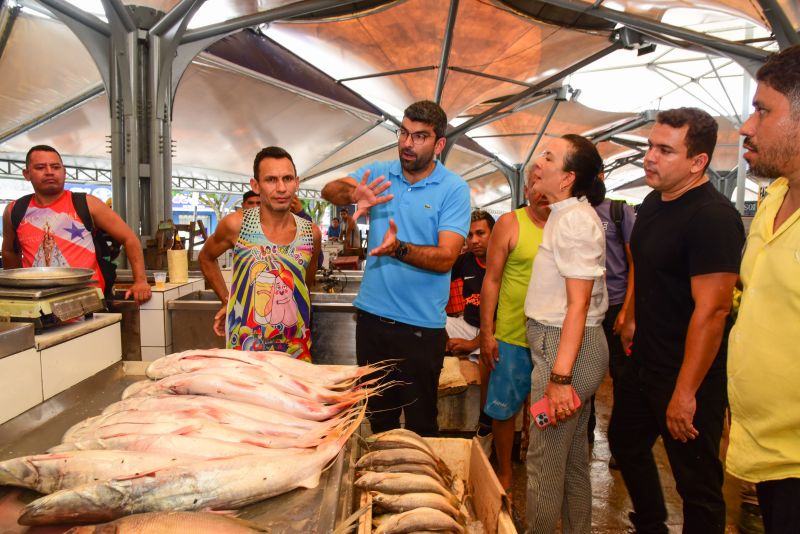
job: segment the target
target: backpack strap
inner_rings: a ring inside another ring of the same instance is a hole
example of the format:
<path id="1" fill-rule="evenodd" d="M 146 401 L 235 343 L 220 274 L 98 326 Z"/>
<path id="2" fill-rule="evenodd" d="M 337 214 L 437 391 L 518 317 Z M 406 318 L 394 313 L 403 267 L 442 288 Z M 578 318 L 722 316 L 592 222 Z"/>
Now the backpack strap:
<path id="1" fill-rule="evenodd" d="M 30 202 L 34 195 L 32 194 L 28 194 L 21 197 L 15 201 L 11 211 L 11 222 L 15 237 L 14 246 L 15 252 L 19 254 L 22 251 L 16 234 L 19 227 L 29 206 Z"/>
<path id="2" fill-rule="evenodd" d="M 624 245 L 625 241 L 623 233 L 622 225 L 624 218 L 624 201 L 620 200 L 611 200 L 610 206 L 610 210 L 611 218 L 615 225 L 617 229 L 618 236 L 620 240 Z"/>
<path id="3" fill-rule="evenodd" d="M 92 216 L 89 210 L 86 195 L 86 193 L 80 192 L 72 192 L 72 202 L 77 214 L 86 228 L 90 233 L 94 234 L 94 228 Z"/>

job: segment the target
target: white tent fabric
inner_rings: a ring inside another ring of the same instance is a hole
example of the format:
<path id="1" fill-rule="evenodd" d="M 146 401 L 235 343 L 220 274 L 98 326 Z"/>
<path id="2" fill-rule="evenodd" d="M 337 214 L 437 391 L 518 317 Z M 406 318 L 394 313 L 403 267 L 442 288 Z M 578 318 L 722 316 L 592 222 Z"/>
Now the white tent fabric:
<path id="1" fill-rule="evenodd" d="M 180 82 L 174 106 L 174 172 L 247 182 L 253 155 L 260 147 L 276 143 L 294 155 L 304 188 L 318 190 L 329 180 L 351 172 L 370 159 L 396 158 L 394 127 L 386 117 L 399 117 L 410 102 L 433 97 L 437 90 L 450 3 L 437 0 L 361 2 L 365 11 L 332 10 L 326 18 L 277 22 L 259 29 L 258 39 L 272 40 L 328 77 L 331 84 L 349 89 L 366 103 L 358 106 L 275 77 L 214 53 L 214 46 L 196 58 Z M 688 102 L 718 112 L 727 124 L 713 166 L 727 172 L 736 166 L 737 136 L 734 122 L 742 119 L 743 71 L 729 59 L 707 57 L 691 51 L 670 51 L 674 70 L 697 84 L 686 89 L 665 78 L 668 66 L 661 56 L 669 49 L 659 46 L 656 53 L 662 63 L 632 51 L 619 51 L 565 79 L 582 97 L 560 103 L 549 125 L 543 124 L 553 102 L 543 102 L 467 132 L 478 145 L 464 144 L 450 154 L 446 164 L 469 181 L 475 205 L 503 209 L 510 208 L 510 188 L 505 176 L 492 165 L 496 158 L 505 165 L 522 165 L 539 133 L 549 136 L 596 131 L 633 118 L 640 111 Z M 0 56 L 0 157 L 17 157 L 35 143 L 55 144 L 66 156 L 107 168 L 110 125 L 108 105 L 97 69 L 78 39 L 61 23 L 25 8 L 15 20 Z M 533 15 L 535 2 L 502 2 L 498 0 L 460 0 L 455 17 L 441 101 L 454 127 L 510 96 L 542 82 L 608 47 L 614 23 L 575 17 L 562 24 L 535 19 Z M 747 31 L 757 37 L 770 34 L 769 22 L 757 3 L 749 0 L 606 0 L 602 6 L 659 20 L 692 10 L 694 28 L 735 43 Z M 296 3 L 287 0 L 207 0 L 188 25 L 193 28 Z M 794 0 L 778 0 L 794 28 L 800 27 L 800 9 Z M 599 148 L 608 159 L 630 155 L 629 147 L 605 141 Z M 166 12 L 178 2 L 174 0 L 149 0 L 134 2 Z M 633 67 L 652 74 L 643 87 L 633 87 Z M 627 109 L 601 105 L 616 95 L 627 96 Z M 600 73 L 617 67 L 618 83 L 600 82 Z M 81 8 L 100 14 L 100 4 L 73 0 Z M 240 50 L 241 57 L 263 55 L 263 50 Z M 630 135 L 641 140 L 647 128 Z M 545 89 L 561 86 L 559 81 L 541 86 Z M 593 92 L 606 92 L 606 97 L 588 97 Z M 583 0 L 590 7 L 598 2 Z"/>

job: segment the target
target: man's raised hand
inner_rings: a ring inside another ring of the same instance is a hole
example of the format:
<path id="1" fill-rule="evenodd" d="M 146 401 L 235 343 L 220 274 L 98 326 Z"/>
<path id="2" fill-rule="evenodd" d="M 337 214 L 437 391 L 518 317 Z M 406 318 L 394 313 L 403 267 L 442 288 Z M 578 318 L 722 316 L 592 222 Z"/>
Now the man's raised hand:
<path id="1" fill-rule="evenodd" d="M 392 194 L 381 195 L 390 187 L 391 181 L 385 181 L 385 176 L 380 176 L 371 182 L 367 183 L 370 173 L 368 169 L 363 175 L 360 182 L 356 186 L 352 193 L 352 199 L 357 205 L 357 211 L 352 215 L 353 220 L 357 220 L 361 216 L 367 214 L 372 206 L 385 203 L 394 198 Z"/>

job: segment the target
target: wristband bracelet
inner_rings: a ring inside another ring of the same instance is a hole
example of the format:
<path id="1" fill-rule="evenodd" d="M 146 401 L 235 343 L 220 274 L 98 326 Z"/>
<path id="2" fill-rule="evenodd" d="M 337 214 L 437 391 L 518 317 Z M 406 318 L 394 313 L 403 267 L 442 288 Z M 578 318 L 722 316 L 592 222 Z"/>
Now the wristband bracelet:
<path id="1" fill-rule="evenodd" d="M 551 372 L 550 377 L 550 381 L 557 384 L 563 385 L 567 385 L 571 384 L 572 379 L 572 375 L 561 375 Z"/>

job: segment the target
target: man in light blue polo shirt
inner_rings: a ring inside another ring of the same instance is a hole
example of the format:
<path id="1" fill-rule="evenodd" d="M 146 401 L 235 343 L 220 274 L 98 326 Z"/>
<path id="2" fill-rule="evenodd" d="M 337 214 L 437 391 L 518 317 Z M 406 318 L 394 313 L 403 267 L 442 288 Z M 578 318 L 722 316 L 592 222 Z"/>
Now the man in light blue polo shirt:
<path id="1" fill-rule="evenodd" d="M 397 385 L 369 400 L 369 419 L 374 433 L 400 427 L 400 413 L 404 411 L 406 428 L 426 436 L 437 435 L 437 387 L 446 345 L 445 308 L 449 296 L 450 271 L 463 245 L 470 223 L 470 189 L 461 177 L 451 172 L 435 159 L 445 147 L 446 114 L 436 103 L 421 100 L 406 108 L 398 137 L 399 160 L 370 163 L 349 176 L 327 184 L 322 192 L 323 198 L 337 205 L 358 204 L 353 219 L 368 211 L 370 220 L 369 253 L 360 291 L 354 303 L 358 311 L 356 349 L 359 366 L 390 360 L 398 360 L 387 379 L 397 381 Z"/>

